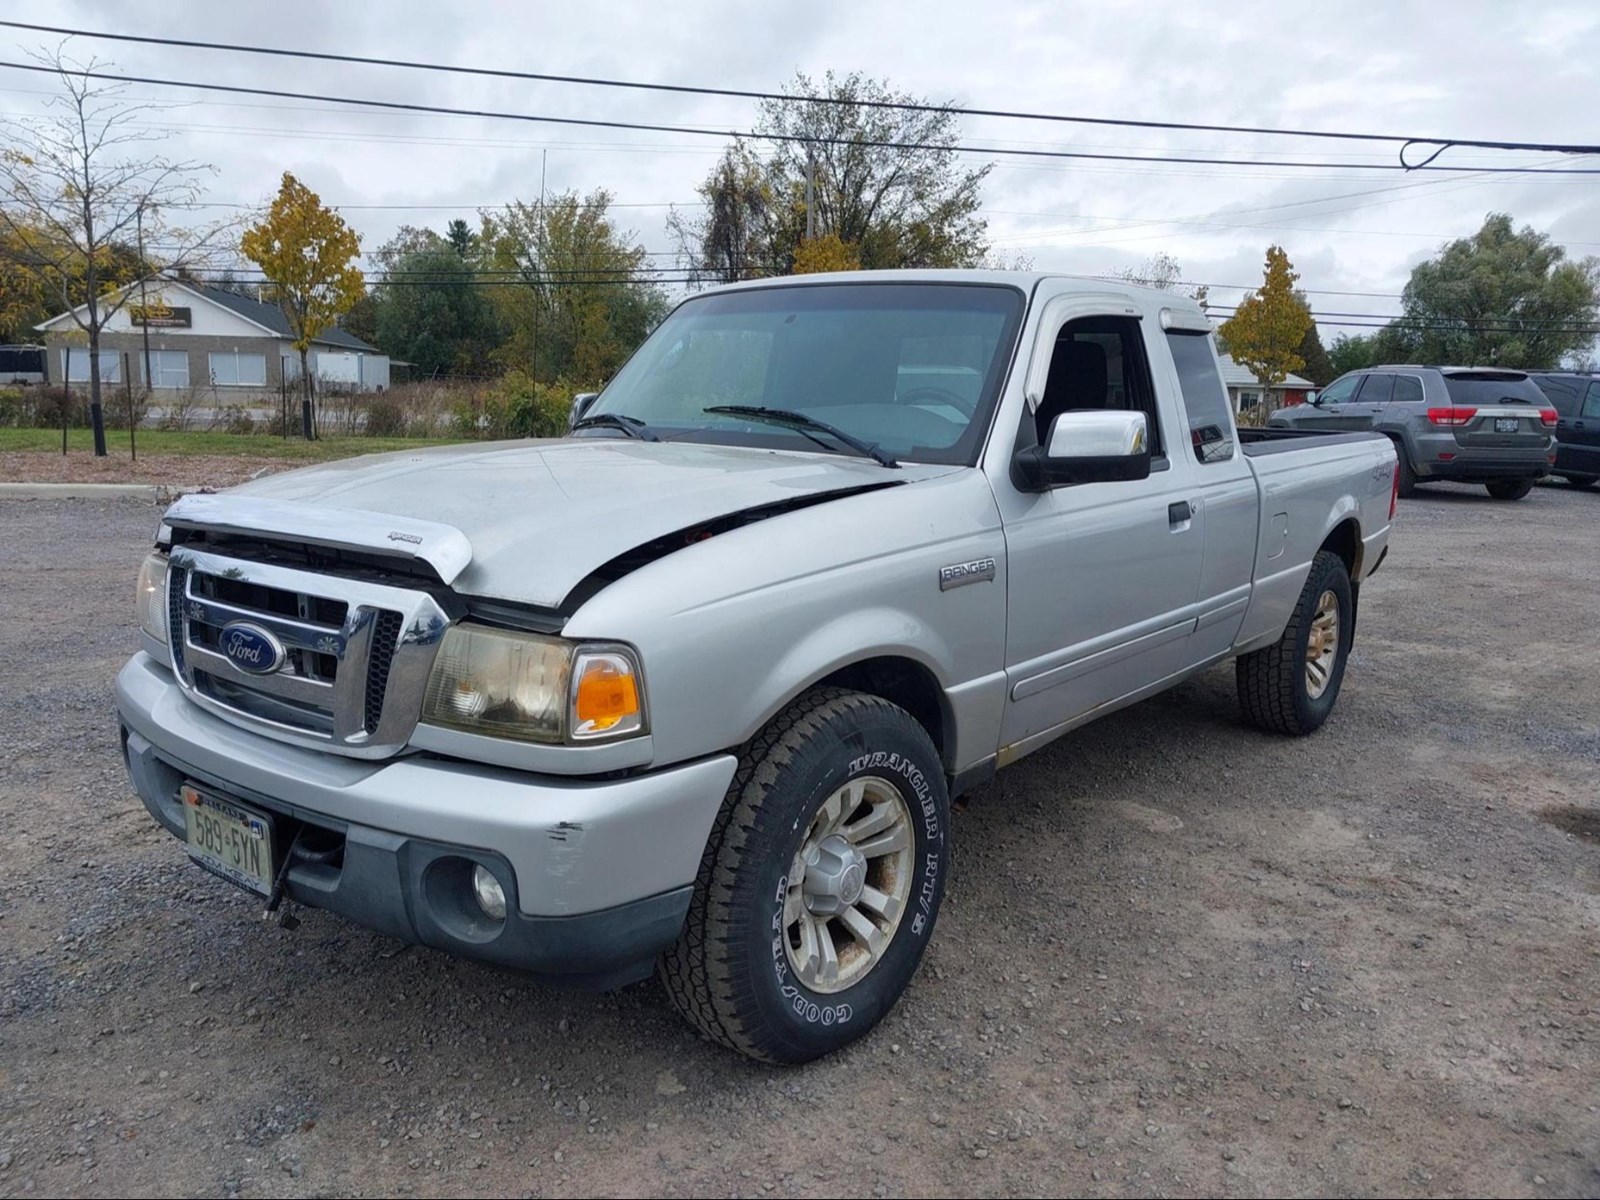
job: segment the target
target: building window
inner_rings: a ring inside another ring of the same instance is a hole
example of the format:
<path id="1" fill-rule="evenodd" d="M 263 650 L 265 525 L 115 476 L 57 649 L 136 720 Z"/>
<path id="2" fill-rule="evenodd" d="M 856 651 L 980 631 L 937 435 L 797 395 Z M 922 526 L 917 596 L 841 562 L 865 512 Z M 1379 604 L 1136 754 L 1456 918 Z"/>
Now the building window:
<path id="1" fill-rule="evenodd" d="M 62 350 L 63 362 L 63 377 L 69 383 L 90 383 L 90 366 L 89 351 L 85 348 L 66 348 Z M 106 383 L 119 383 L 121 379 L 121 358 L 119 352 L 102 350 L 99 354 L 101 382 Z"/>
<path id="2" fill-rule="evenodd" d="M 184 389 L 189 388 L 189 361 L 187 351 L 177 350 L 149 351 L 149 362 L 150 384 L 151 388 Z"/>
<path id="3" fill-rule="evenodd" d="M 212 383 L 217 386 L 243 386 L 264 387 L 266 383 L 265 355 L 233 352 L 214 352 L 209 355 L 209 366 Z"/>

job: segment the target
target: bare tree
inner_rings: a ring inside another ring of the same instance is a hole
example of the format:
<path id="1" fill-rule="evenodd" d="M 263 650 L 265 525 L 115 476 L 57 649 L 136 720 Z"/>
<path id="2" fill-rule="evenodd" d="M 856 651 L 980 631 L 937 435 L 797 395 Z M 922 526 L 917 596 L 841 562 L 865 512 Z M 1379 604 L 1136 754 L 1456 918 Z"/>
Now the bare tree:
<path id="1" fill-rule="evenodd" d="M 101 83 L 93 77 L 109 65 L 94 59 L 82 64 L 64 56 L 64 46 L 32 55 L 57 75 L 62 91 L 47 102 L 47 115 L 4 121 L 8 144 L 0 153 L 0 231 L 6 232 L 22 267 L 38 276 L 87 339 L 92 423 L 96 456 L 106 455 L 99 355 L 101 335 L 109 319 L 139 294 L 130 284 L 156 267 L 169 270 L 196 265 L 219 243 L 226 222 L 185 228 L 167 223 L 167 213 L 191 211 L 202 192 L 201 178 L 216 169 L 199 162 L 170 160 L 152 148 L 173 134 L 151 126 L 146 114 L 164 107 L 126 101 L 124 85 Z M 145 254 L 135 247 L 141 222 Z"/>

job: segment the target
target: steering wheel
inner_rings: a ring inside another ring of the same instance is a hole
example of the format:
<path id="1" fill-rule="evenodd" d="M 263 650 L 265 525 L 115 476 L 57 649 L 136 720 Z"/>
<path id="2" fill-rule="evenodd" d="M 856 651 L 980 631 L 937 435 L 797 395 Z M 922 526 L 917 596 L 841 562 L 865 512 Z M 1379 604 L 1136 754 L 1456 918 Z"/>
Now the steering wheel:
<path id="1" fill-rule="evenodd" d="M 974 415 L 976 404 L 952 390 L 932 385 L 925 385 L 908 390 L 896 402 L 902 405 L 930 404 L 943 405 L 954 408 L 968 418 Z"/>

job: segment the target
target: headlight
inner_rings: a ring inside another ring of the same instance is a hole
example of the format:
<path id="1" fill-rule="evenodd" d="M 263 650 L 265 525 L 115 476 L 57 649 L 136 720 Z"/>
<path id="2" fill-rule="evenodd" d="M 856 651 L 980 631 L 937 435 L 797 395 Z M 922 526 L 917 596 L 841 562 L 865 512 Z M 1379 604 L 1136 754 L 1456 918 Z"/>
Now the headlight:
<path id="1" fill-rule="evenodd" d="M 169 641 L 166 603 L 168 562 L 166 556 L 153 553 L 146 558 L 140 567 L 136 595 L 137 618 L 141 629 L 164 646 Z"/>
<path id="2" fill-rule="evenodd" d="M 616 646 L 591 647 L 557 638 L 467 624 L 450 627 L 439 650 L 424 696 L 422 720 L 466 731 L 516 740 L 555 743 L 571 740 L 591 741 L 642 733 L 646 729 L 637 664 L 631 652 Z"/>

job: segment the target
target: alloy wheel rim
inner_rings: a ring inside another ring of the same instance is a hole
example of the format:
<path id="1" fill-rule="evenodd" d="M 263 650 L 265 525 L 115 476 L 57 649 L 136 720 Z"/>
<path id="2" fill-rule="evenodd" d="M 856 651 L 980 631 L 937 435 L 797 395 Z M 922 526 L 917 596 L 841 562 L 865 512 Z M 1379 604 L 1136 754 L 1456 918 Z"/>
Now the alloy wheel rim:
<path id="1" fill-rule="evenodd" d="M 896 784 L 876 775 L 854 778 L 830 794 L 818 810 L 792 861 L 785 890 L 783 916 L 784 942 L 789 965 L 800 981 L 815 993 L 834 993 L 856 985 L 877 966 L 893 941 L 906 908 L 912 881 L 914 838 L 910 806 Z"/>
<path id="2" fill-rule="evenodd" d="M 1305 671 L 1307 693 L 1310 699 L 1317 700 L 1325 693 L 1331 682 L 1339 644 L 1339 609 L 1337 597 L 1331 590 L 1324 590 L 1318 600 L 1307 641 Z"/>

